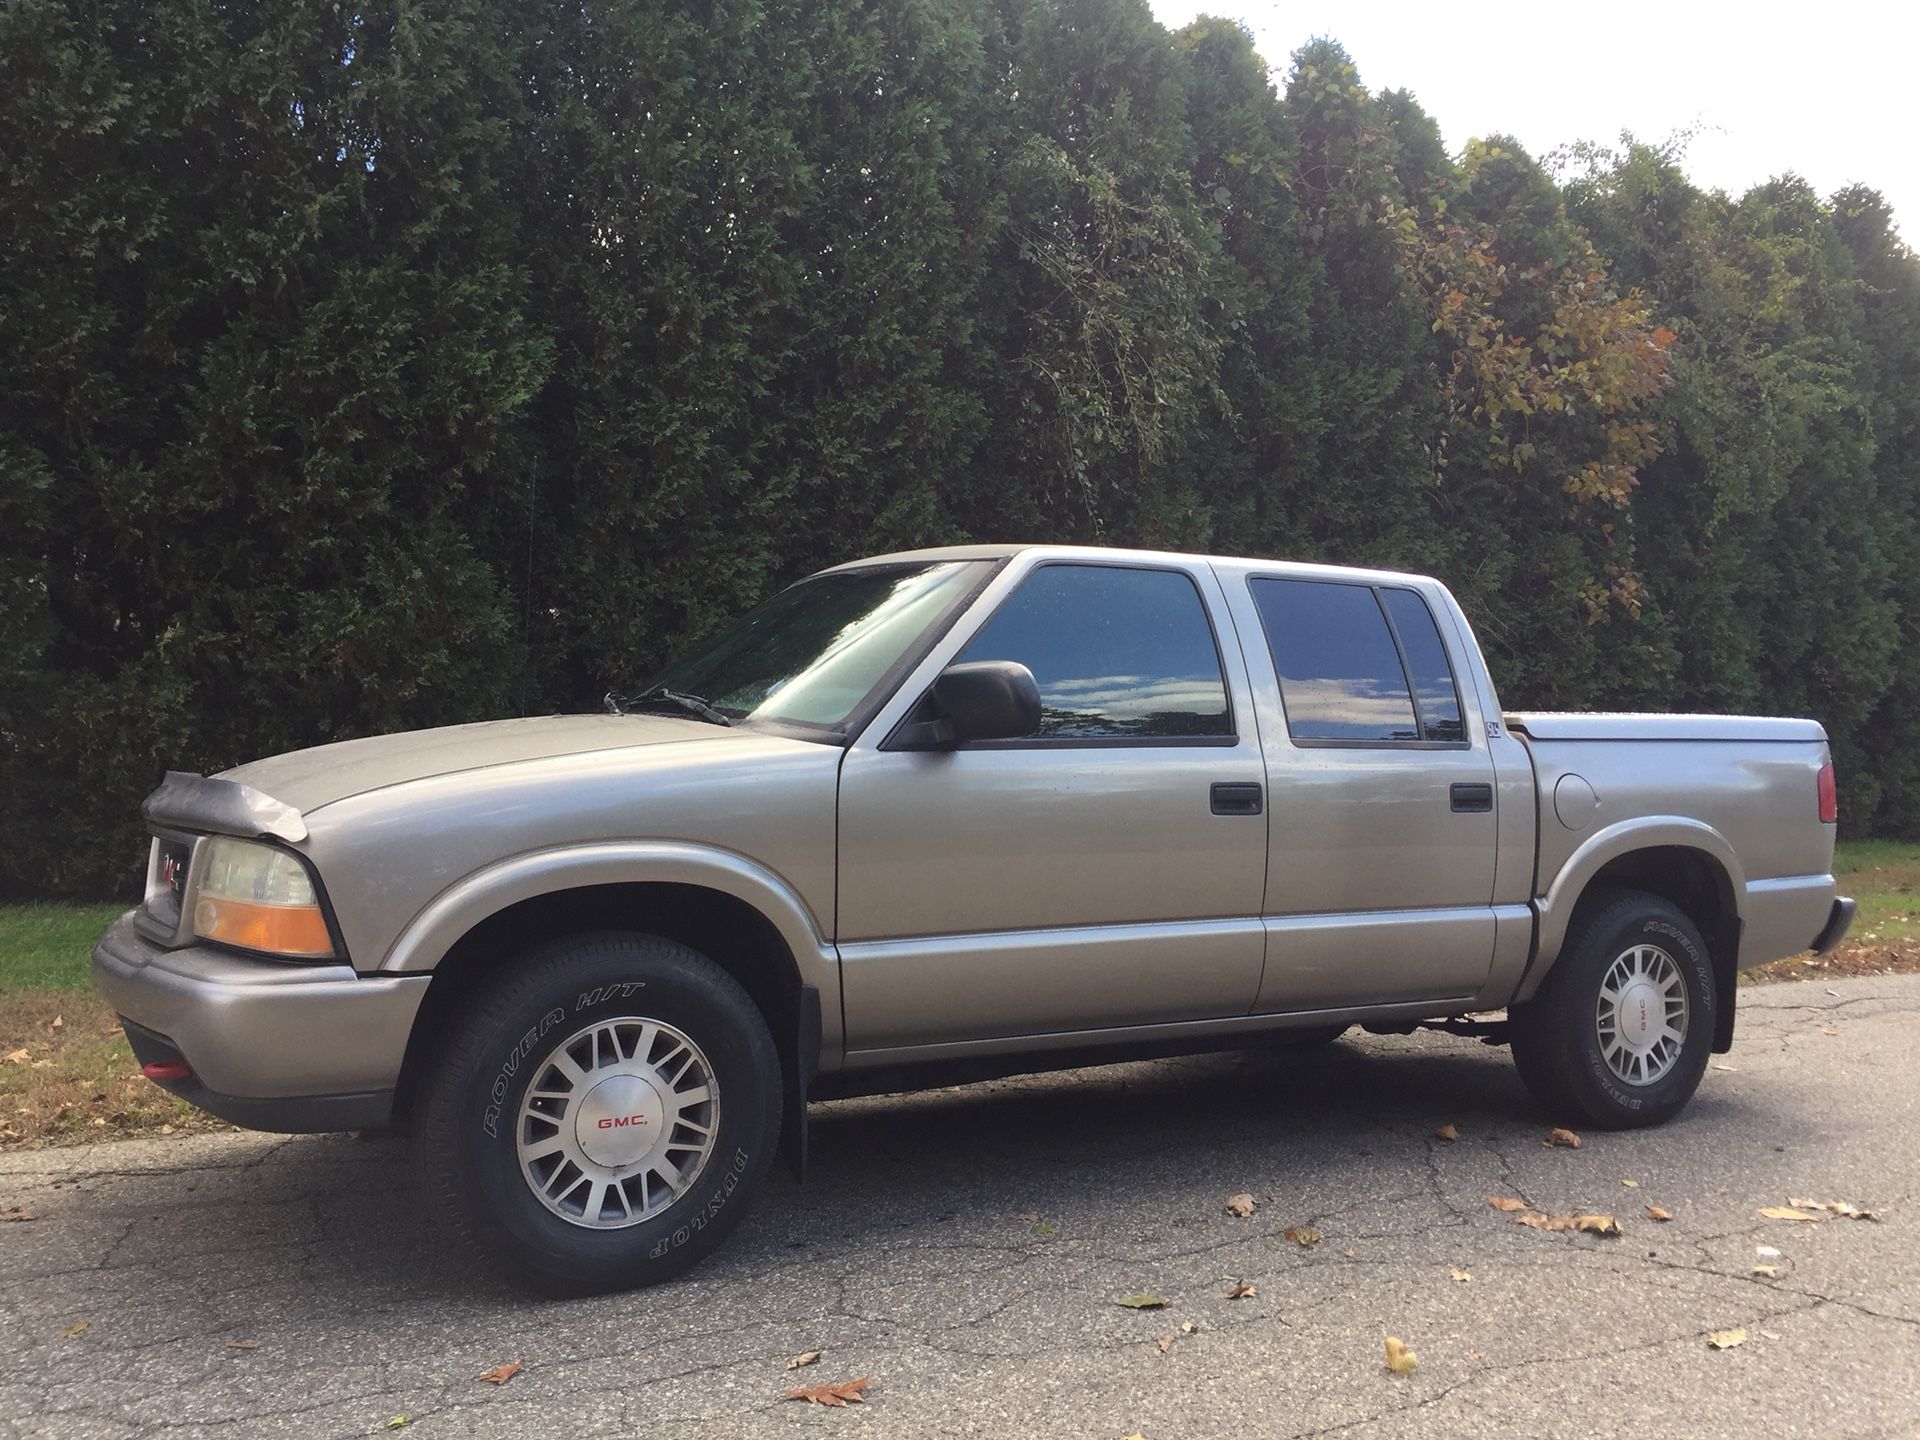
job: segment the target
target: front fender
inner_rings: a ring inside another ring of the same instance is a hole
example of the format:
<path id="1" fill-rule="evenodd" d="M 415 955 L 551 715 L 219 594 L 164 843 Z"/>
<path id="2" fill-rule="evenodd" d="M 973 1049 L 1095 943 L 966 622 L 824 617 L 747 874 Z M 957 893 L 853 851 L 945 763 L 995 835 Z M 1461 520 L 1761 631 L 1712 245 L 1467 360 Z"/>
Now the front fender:
<path id="1" fill-rule="evenodd" d="M 450 885 L 423 908 L 393 942 L 379 964 L 381 973 L 430 972 L 462 936 L 491 916 L 515 904 L 562 890 L 621 883 L 675 883 L 697 886 L 728 894 L 753 907 L 778 930 L 795 960 L 801 983 L 818 988 L 822 997 L 823 1046 L 830 1054 L 839 1050 L 841 1012 L 838 958 L 802 897 L 777 874 L 737 853 L 685 841 L 603 841 L 528 852 L 490 865 Z"/>
<path id="2" fill-rule="evenodd" d="M 1576 849 L 1535 904 L 1538 931 L 1534 957 L 1512 1001 L 1520 1004 L 1532 998 L 1560 952 L 1578 902 L 1596 876 L 1612 861 L 1637 851 L 1669 846 L 1700 851 L 1717 865 L 1729 883 L 1734 911 L 1744 921 L 1747 889 L 1744 870 L 1730 842 L 1718 830 L 1698 820 L 1677 816 L 1649 816 L 1625 820 L 1599 830 Z"/>

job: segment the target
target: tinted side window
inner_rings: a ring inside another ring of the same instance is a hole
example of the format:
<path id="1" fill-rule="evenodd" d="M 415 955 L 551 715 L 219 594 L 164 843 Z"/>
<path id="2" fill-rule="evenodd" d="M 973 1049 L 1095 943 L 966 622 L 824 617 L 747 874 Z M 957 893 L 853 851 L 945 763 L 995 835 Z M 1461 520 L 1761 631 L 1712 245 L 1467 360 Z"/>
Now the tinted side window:
<path id="1" fill-rule="evenodd" d="M 1201 597 L 1189 576 L 1178 572 L 1064 564 L 1037 568 L 995 613 L 958 659 L 962 661 L 1009 660 L 1025 664 L 1035 675 L 1043 706 L 1040 737 L 1222 737 L 1232 733 L 1220 657 Z"/>
<path id="2" fill-rule="evenodd" d="M 1384 587 L 1380 592 L 1399 638 L 1412 683 L 1423 738 L 1430 741 L 1460 742 L 1466 739 L 1459 697 L 1447 652 L 1427 603 L 1414 591 Z"/>
<path id="3" fill-rule="evenodd" d="M 1364 585 L 1256 578 L 1251 589 L 1280 679 L 1290 732 L 1295 739 L 1407 741 L 1420 738 L 1408 683 L 1388 624 L 1372 589 Z"/>

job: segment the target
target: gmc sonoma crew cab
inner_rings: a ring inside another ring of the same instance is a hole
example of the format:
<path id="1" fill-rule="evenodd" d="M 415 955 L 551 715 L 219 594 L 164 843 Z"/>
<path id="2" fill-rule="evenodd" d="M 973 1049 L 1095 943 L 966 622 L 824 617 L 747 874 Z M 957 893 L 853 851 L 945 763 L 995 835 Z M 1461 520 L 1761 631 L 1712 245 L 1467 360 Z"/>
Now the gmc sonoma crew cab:
<path id="1" fill-rule="evenodd" d="M 511 720 L 349 741 L 261 760 L 211 778 L 172 772 L 143 808 L 153 838 L 146 896 L 96 946 L 93 973 L 149 1076 L 218 1116 L 272 1131 L 409 1128 L 433 1204 L 458 1235 L 524 1285 L 555 1294 L 648 1284 L 693 1264 L 738 1221 L 777 1151 L 802 1162 L 807 1099 L 1114 1058 L 1436 1024 L 1510 1043 L 1523 1079 L 1554 1115 L 1600 1127 L 1656 1124 L 1680 1111 L 1733 1031 L 1737 970 L 1839 941 L 1854 907 L 1834 892 L 1834 776 L 1822 727 L 1801 719 L 1504 713 L 1464 615 L 1442 584 L 1413 575 L 1243 559 L 1051 546 L 969 546 L 886 556 L 829 569 L 793 586 L 602 714 Z"/>

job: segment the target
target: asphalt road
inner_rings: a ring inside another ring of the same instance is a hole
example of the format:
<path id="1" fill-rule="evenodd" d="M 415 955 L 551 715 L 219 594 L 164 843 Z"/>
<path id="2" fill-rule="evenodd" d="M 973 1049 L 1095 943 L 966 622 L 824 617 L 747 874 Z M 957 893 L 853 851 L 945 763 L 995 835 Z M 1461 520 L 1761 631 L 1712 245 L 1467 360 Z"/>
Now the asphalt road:
<path id="1" fill-rule="evenodd" d="M 1739 1038 L 1684 1117 L 1665 1128 L 1556 1149 L 1502 1052 L 1448 1037 L 1353 1038 L 1308 1057 L 1243 1052 L 816 1107 L 813 1175 L 803 1188 L 781 1175 L 728 1247 L 687 1280 L 650 1292 L 565 1303 L 527 1301 L 477 1273 L 422 1220 L 399 1142 L 221 1135 L 0 1156 L 0 1212 L 21 1205 L 37 1217 L 0 1230 L 0 1434 L 67 1437 L 172 1434 L 359 1435 L 408 1415 L 407 1436 L 1128 1436 L 1459 1435 L 1920 1436 L 1920 977 L 1770 986 L 1744 995 Z M 1491 1195 L 1521 1197 L 1549 1212 L 1612 1212 L 1622 1238 L 1534 1231 L 1487 1205 Z M 789 1385 L 872 1377 L 866 1405 L 829 1410 L 780 1399 Z M 1776 1221 L 1755 1213 L 1799 1196 L 1873 1207 L 1879 1220 Z M 1382 1364 L 1388 1334 L 1416 1349 L 1418 1371 L 1394 1376 Z M 1135 1312 L 1114 1301 L 1141 1291 L 1169 1299 L 1166 1309 Z M 475 1378 L 509 1360 L 525 1368 L 499 1389 Z M 1250 1219 L 1222 1212 L 1236 1191 L 1256 1196 Z M 1706 1337 L 1737 1326 L 1747 1341 L 1716 1351 Z M 815 1348 L 826 1357 L 791 1374 L 787 1358 Z M 1322 1237 L 1303 1246 L 1283 1233 L 1305 1225 Z"/>

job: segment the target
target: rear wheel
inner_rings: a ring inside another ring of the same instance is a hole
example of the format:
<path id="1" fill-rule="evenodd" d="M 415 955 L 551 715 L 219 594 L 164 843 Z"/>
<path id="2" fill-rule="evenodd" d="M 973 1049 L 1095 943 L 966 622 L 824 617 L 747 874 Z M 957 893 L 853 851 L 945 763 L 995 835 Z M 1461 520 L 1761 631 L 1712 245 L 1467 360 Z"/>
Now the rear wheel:
<path id="1" fill-rule="evenodd" d="M 1513 1010 L 1511 1040 L 1517 1066 L 1528 1087 L 1556 1116 L 1606 1128 L 1631 1128 L 1663 1123 L 1687 1104 L 1704 1074 L 1715 1029 L 1715 988 L 1708 952 L 1696 926 L 1670 902 L 1642 892 L 1618 891 L 1590 901 L 1578 917 L 1559 958 L 1532 1001 Z"/>
<path id="2" fill-rule="evenodd" d="M 603 934 L 575 937 L 535 950 L 461 1009 L 417 1100 L 416 1149 L 430 1198 L 453 1232 L 513 1281 L 548 1295 L 578 1295 L 650 1285 L 678 1273 L 712 1250 L 742 1216 L 777 1143 L 782 1084 L 774 1046 L 761 1013 L 740 985 L 704 955 L 653 935 Z"/>

